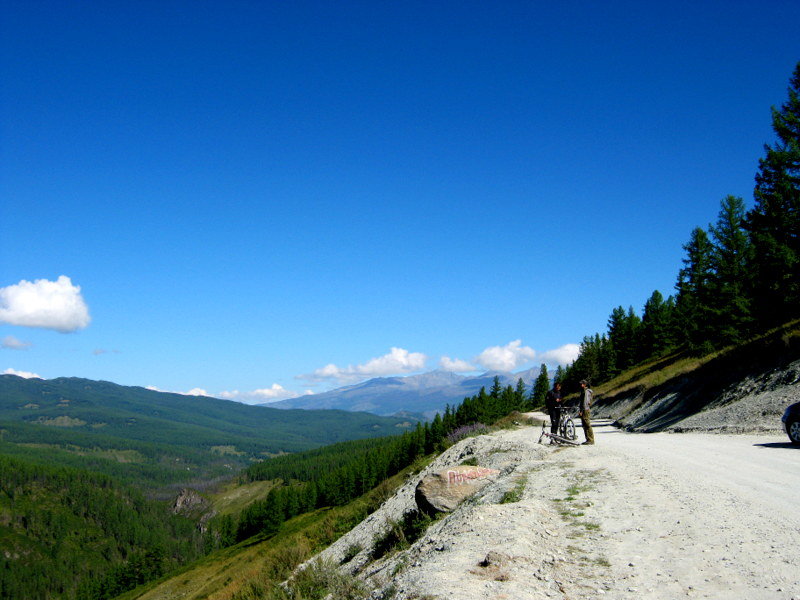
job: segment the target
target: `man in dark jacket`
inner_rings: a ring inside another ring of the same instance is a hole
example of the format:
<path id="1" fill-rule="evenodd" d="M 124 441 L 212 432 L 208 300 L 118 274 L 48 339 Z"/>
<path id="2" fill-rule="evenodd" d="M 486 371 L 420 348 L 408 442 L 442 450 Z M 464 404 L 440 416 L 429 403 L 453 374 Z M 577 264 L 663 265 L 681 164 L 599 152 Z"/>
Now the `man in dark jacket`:
<path id="1" fill-rule="evenodd" d="M 561 383 L 555 382 L 552 389 L 547 392 L 545 400 L 545 404 L 550 417 L 551 427 L 551 434 L 557 434 L 560 417 L 562 399 L 561 392 Z"/>
<path id="2" fill-rule="evenodd" d="M 580 416 L 586 440 L 583 444 L 587 445 L 591 445 L 595 444 L 593 430 L 590 421 L 590 410 L 592 402 L 593 394 L 592 390 L 589 388 L 586 380 L 582 380 L 580 383 L 582 390 L 580 404 Z"/>

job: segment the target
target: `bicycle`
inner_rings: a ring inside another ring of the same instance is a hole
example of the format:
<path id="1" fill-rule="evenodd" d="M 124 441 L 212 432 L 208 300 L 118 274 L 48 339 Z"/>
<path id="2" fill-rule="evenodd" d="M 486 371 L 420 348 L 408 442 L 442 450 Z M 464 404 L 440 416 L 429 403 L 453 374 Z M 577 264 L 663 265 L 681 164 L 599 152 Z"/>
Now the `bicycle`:
<path id="1" fill-rule="evenodd" d="M 557 431 L 560 436 L 569 440 L 576 440 L 578 436 L 576 431 L 575 420 L 579 417 L 580 409 L 577 404 L 571 404 L 561 406 L 558 428 Z"/>
<path id="2" fill-rule="evenodd" d="M 539 440 L 540 444 L 545 437 L 550 438 L 551 443 L 564 443 L 572 445 L 580 445 L 577 441 L 577 433 L 575 424 L 575 420 L 581 411 L 577 404 L 564 404 L 559 412 L 559 420 L 556 434 L 550 433 L 549 429 L 550 425 L 547 421 L 542 421 L 542 431 Z"/>

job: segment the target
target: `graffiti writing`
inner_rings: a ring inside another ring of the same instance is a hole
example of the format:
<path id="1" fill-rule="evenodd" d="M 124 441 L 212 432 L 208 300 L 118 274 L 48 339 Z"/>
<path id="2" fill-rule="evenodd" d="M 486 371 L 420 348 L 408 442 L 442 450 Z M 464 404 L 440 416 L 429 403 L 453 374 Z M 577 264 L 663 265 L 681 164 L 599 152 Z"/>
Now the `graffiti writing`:
<path id="1" fill-rule="evenodd" d="M 459 485 L 475 479 L 482 479 L 498 472 L 495 470 L 481 467 L 477 467 L 466 471 L 459 471 L 449 470 L 447 473 L 448 485 Z"/>

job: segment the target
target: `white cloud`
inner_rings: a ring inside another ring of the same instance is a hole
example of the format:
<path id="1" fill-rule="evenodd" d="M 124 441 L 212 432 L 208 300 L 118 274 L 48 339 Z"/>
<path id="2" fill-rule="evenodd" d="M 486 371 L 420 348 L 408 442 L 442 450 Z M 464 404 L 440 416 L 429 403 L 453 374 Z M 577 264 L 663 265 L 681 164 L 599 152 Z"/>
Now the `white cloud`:
<path id="1" fill-rule="evenodd" d="M 258 389 L 247 392 L 241 392 L 237 390 L 220 392 L 219 397 L 231 400 L 248 403 L 258 403 L 271 402 L 298 397 L 302 395 L 297 392 L 283 388 L 280 384 L 274 383 L 271 387 Z M 306 391 L 306 395 L 313 393 Z"/>
<path id="2" fill-rule="evenodd" d="M 341 383 L 358 381 L 366 378 L 409 373 L 420 370 L 424 368 L 428 357 L 421 353 L 413 353 L 401 348 L 392 347 L 389 353 L 380 357 L 374 358 L 361 365 L 342 367 L 332 364 L 327 365 L 309 374 L 299 376 L 296 378 L 311 381 L 337 380 Z"/>
<path id="3" fill-rule="evenodd" d="M 451 359 L 447 356 L 442 356 L 439 363 L 440 368 L 446 371 L 457 373 L 465 373 L 477 370 L 475 366 L 466 361 L 459 359 Z"/>
<path id="4" fill-rule="evenodd" d="M 10 368 L 8 368 L 2 373 L 8 375 L 13 375 L 27 379 L 32 378 L 37 378 L 42 379 L 42 377 L 35 373 L 20 371 Z"/>
<path id="5" fill-rule="evenodd" d="M 5 322 L 12 325 L 50 329 L 64 333 L 68 333 L 87 327 L 90 321 L 88 308 L 80 292 L 81 288 L 72 284 L 70 278 L 62 275 L 55 282 L 43 279 L 32 282 L 22 280 L 18 284 L 0 288 L 0 322 Z"/>
<path id="6" fill-rule="evenodd" d="M 566 344 L 560 347 L 537 355 L 537 360 L 545 363 L 565 366 L 574 362 L 578 357 L 580 350 L 580 346 L 577 344 Z"/>
<path id="7" fill-rule="evenodd" d="M 185 392 L 177 391 L 171 391 L 163 390 L 155 386 L 146 386 L 145 390 L 146 389 L 153 391 L 164 393 L 170 393 L 191 396 L 204 396 L 213 397 L 205 390 L 201 388 L 193 388 L 190 390 Z"/>
<path id="8" fill-rule="evenodd" d="M 4 337 L 1 344 L 3 348 L 17 350 L 26 350 L 33 345 L 29 342 L 22 341 L 11 335 Z"/>
<path id="9" fill-rule="evenodd" d="M 532 348 L 521 345 L 521 340 L 515 340 L 504 346 L 495 346 L 487 348 L 475 358 L 476 362 L 483 367 L 490 370 L 507 371 L 512 371 L 519 366 L 531 361 L 535 358 L 536 353 Z"/>

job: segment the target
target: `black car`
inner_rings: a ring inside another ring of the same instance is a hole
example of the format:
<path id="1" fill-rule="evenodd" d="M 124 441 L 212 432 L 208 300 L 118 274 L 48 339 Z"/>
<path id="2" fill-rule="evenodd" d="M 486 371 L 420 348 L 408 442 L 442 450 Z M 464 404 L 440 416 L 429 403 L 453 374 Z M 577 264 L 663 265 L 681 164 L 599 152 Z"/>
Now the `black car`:
<path id="1" fill-rule="evenodd" d="M 800 445 L 800 403 L 795 403 L 787 408 L 782 417 L 784 428 L 792 443 Z"/>

